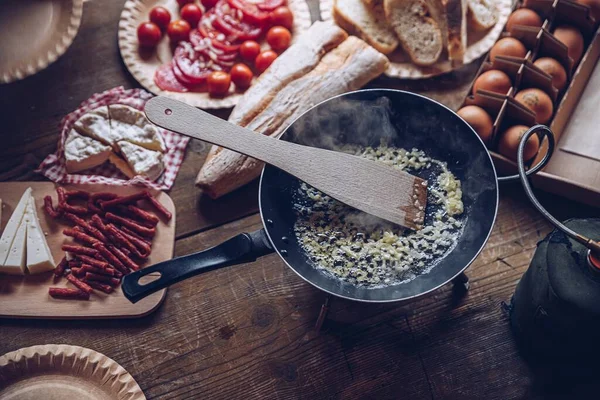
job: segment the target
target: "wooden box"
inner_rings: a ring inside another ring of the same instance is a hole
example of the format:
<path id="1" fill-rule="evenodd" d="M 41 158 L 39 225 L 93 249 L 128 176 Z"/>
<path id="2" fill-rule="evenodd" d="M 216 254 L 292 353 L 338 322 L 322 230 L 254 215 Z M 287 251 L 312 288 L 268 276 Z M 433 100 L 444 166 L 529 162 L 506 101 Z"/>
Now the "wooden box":
<path id="1" fill-rule="evenodd" d="M 468 95 L 463 105 L 477 105 L 483 108 L 491 115 L 494 122 L 492 137 L 488 145 L 499 175 L 515 174 L 517 170 L 515 162 L 496 152 L 499 136 L 507 127 L 517 123 L 529 126 L 535 125 L 535 114 L 514 100 L 515 95 L 521 88 L 536 87 L 546 92 L 554 102 L 554 115 L 548 124 L 554 133 L 557 145 L 550 161 L 543 171 L 532 177 L 535 186 L 543 190 L 594 206 L 600 206 L 600 154 L 590 154 L 591 149 L 600 148 L 600 103 L 595 96 L 590 96 L 591 92 L 600 93 L 600 63 L 597 67 L 600 56 L 600 25 L 589 14 L 589 8 L 568 0 L 527 0 L 517 4 L 515 8 L 526 7 L 532 9 L 545 18 L 541 28 L 518 27 L 513 30 L 513 35 L 506 32 L 501 37 L 512 36 L 524 43 L 528 50 L 526 58 L 505 57 L 497 56 L 493 64 L 488 57 L 476 76 L 491 69 L 501 69 L 513 79 L 513 87 L 504 95 L 482 91 Z M 568 57 L 566 47 L 555 39 L 551 33 L 556 25 L 570 24 L 581 30 L 586 46 L 581 60 L 577 61 Z M 552 86 L 551 78 L 532 64 L 540 56 L 550 56 L 558 60 L 567 70 L 568 84 L 564 90 L 559 91 Z M 583 152 L 565 148 L 565 143 L 593 144 L 598 147 L 589 147 Z M 533 165 L 542 159 L 547 150 L 547 141 L 543 140 L 537 155 L 529 165 Z M 581 97 L 590 81 L 597 82 L 598 86 L 589 87 L 587 96 Z M 578 104 L 585 105 L 586 113 L 578 115 Z M 596 107 L 597 113 L 590 112 L 590 107 Z M 597 104 L 583 104 L 587 101 Z"/>

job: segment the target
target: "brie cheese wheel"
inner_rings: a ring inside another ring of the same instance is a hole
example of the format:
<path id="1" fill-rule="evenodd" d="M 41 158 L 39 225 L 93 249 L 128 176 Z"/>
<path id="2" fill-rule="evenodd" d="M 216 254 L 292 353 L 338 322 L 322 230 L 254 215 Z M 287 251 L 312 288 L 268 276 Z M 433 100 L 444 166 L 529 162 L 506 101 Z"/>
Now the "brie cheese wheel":
<path id="1" fill-rule="evenodd" d="M 121 137 L 112 133 L 110 127 L 110 123 L 108 111 L 108 106 L 103 106 L 86 113 L 74 123 L 73 128 L 82 135 L 90 137 L 103 143 L 112 147 Z"/>
<path id="2" fill-rule="evenodd" d="M 133 172 L 137 175 L 141 175 L 145 176 L 152 181 L 156 180 L 160 176 L 164 170 L 163 157 L 162 153 L 144 148 L 135 144 L 125 141 L 120 141 L 117 144 L 121 152 L 121 154 Z"/>
<path id="3" fill-rule="evenodd" d="M 129 106 L 119 104 L 109 105 L 110 126 L 113 136 L 122 138 L 118 140 L 125 140 L 151 150 L 159 151 L 164 153 L 166 149 L 164 142 L 161 135 L 156 127 L 148 121 L 143 112 Z"/>
<path id="4" fill-rule="evenodd" d="M 7 223 L 0 239 L 0 265 L 4 265 L 11 249 L 12 245 L 24 215 L 26 207 L 32 192 L 31 188 L 25 189 L 25 191 L 13 212 L 8 222 Z"/>
<path id="5" fill-rule="evenodd" d="M 54 270 L 56 265 L 49 247 L 44 233 L 41 228 L 39 221 L 35 204 L 35 200 L 32 196 L 27 206 L 26 214 L 28 218 L 23 220 L 27 222 L 26 251 L 26 265 L 27 269 L 30 274 L 35 274 L 47 271 Z"/>
<path id="6" fill-rule="evenodd" d="M 65 143 L 64 150 L 67 172 L 73 173 L 92 168 L 102 164 L 106 161 L 111 153 L 111 147 L 104 144 L 97 140 L 81 135 L 72 129 L 69 133 Z"/>
<path id="7" fill-rule="evenodd" d="M 27 206 L 23 215 L 7 257 L 7 258 L 0 268 L 0 272 L 15 275 L 24 275 L 26 270 L 26 246 L 27 230 L 28 224 L 32 217 L 31 210 Z M 27 204 L 31 202 L 32 198 L 33 197 L 29 196 Z"/>

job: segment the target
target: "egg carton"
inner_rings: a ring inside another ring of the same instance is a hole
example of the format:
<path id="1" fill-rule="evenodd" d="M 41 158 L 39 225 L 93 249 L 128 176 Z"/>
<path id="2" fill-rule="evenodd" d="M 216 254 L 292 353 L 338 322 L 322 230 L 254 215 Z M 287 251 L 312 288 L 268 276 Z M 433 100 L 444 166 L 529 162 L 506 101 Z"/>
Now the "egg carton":
<path id="1" fill-rule="evenodd" d="M 599 21 L 594 20 L 589 7 L 569 0 L 525 0 L 515 5 L 515 10 L 524 7 L 536 11 L 543 20 L 542 27 L 514 26 L 511 33 L 504 31 L 499 40 L 506 37 L 512 37 L 521 41 L 527 50 L 525 57 L 497 56 L 492 61 L 489 53 L 476 76 L 462 106 L 476 105 L 484 109 L 492 117 L 493 125 L 491 138 L 486 144 L 500 173 L 505 174 L 512 174 L 516 172 L 516 164 L 513 160 L 497 153 L 498 145 L 502 133 L 511 126 L 516 125 L 532 126 L 541 122 L 536 113 L 516 100 L 515 96 L 523 89 L 536 88 L 546 93 L 552 102 L 552 116 L 544 124 L 549 125 L 554 134 L 557 142 L 571 114 L 600 55 L 600 36 Z M 552 35 L 555 28 L 562 25 L 570 25 L 579 29 L 584 39 L 584 53 L 578 61 L 569 56 L 567 47 Z M 505 94 L 501 94 L 480 89 L 473 93 L 474 83 L 481 74 L 494 69 L 501 70 L 510 77 L 512 85 Z M 558 61 L 567 72 L 567 83 L 561 91 L 552 84 L 552 77 L 533 64 L 541 57 L 550 57 Z M 538 153 L 528 164 L 533 165 L 542 159 L 549 147 L 545 138 L 540 144 Z M 600 188 L 597 195 L 596 199 L 600 199 Z"/>

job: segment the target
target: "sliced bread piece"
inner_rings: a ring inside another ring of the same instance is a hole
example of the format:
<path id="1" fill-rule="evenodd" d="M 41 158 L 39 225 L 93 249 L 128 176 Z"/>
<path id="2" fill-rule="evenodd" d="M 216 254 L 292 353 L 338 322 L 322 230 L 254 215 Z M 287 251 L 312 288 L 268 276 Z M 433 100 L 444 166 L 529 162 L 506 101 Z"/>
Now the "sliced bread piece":
<path id="1" fill-rule="evenodd" d="M 334 96 L 359 89 L 384 72 L 389 65 L 388 58 L 357 37 L 351 36 L 336 48 L 327 53 L 312 71 L 288 84 L 277 93 L 268 106 L 247 125 L 250 130 L 277 137 L 300 115 L 315 105 Z M 263 163 L 257 160 L 224 148 L 220 153 L 205 163 L 199 173 L 196 182 L 211 198 L 217 198 L 242 186 L 259 176 Z"/>
<path id="2" fill-rule="evenodd" d="M 335 0 L 333 10 L 333 18 L 338 25 L 348 32 L 361 38 L 383 54 L 388 54 L 394 51 L 399 44 L 398 40 L 394 32 L 387 23 L 383 7 L 383 0 L 375 0 L 372 5 L 367 5 L 361 0 Z"/>
<path id="3" fill-rule="evenodd" d="M 433 18 L 428 4 L 423 0 L 384 0 L 384 8 L 386 17 L 388 22 L 396 33 L 404 50 L 409 56 L 414 64 L 422 66 L 429 66 L 435 63 L 439 58 L 443 49 L 443 40 L 440 28 L 438 24 Z"/>
<path id="4" fill-rule="evenodd" d="M 468 11 L 469 25 L 473 27 L 476 30 L 485 30 L 490 28 L 496 24 L 497 20 L 497 9 L 494 0 L 467 0 L 468 4 Z"/>
<path id="5" fill-rule="evenodd" d="M 74 173 L 95 167 L 105 162 L 108 158 L 113 148 L 99 141 L 86 136 L 79 135 L 73 128 L 69 133 L 65 142 L 64 151 L 67 173 Z"/>
<path id="6" fill-rule="evenodd" d="M 447 40 L 446 47 L 448 51 L 448 57 L 452 64 L 456 66 L 462 65 L 467 47 L 467 5 L 466 0 L 441 0 L 442 5 L 445 12 L 446 20 L 446 24 Z"/>

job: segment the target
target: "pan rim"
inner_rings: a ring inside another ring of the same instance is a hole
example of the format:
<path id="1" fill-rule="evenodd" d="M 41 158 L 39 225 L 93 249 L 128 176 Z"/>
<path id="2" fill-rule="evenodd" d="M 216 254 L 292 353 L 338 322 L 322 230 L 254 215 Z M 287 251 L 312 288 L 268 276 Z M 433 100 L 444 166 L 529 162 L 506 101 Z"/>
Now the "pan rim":
<path id="1" fill-rule="evenodd" d="M 421 293 L 405 297 L 393 299 L 361 299 L 354 297 L 346 296 L 323 288 L 297 271 L 286 259 L 280 252 L 279 248 L 275 244 L 269 232 L 263 211 L 262 200 L 263 184 L 263 180 L 266 164 L 262 169 L 259 182 L 258 198 L 259 202 L 259 210 L 265 233 L 274 250 L 283 262 L 302 279 L 321 291 L 337 297 L 349 300 L 370 303 L 390 303 L 406 301 L 423 296 L 436 290 L 452 281 L 466 270 L 475 260 L 480 254 L 487 243 L 495 226 L 499 205 L 499 184 L 497 172 L 489 151 L 479 136 L 469 124 L 454 111 L 445 105 L 435 100 L 423 95 L 397 89 L 375 88 L 351 91 L 331 97 L 315 105 L 307 110 L 299 116 L 282 132 L 281 136 L 293 125 L 305 115 L 321 105 L 334 99 L 358 93 L 369 92 L 382 92 L 399 93 L 406 95 L 418 97 L 442 107 L 449 111 L 463 121 L 483 147 L 491 165 L 494 178 L 496 195 L 494 213 L 489 230 L 479 249 L 475 253 L 469 262 L 454 275 L 442 283 Z"/>

